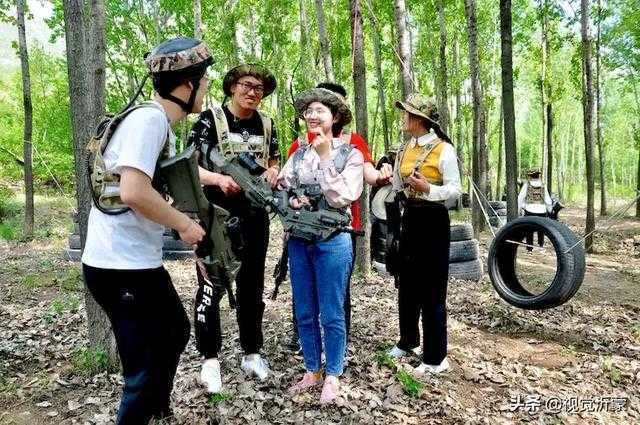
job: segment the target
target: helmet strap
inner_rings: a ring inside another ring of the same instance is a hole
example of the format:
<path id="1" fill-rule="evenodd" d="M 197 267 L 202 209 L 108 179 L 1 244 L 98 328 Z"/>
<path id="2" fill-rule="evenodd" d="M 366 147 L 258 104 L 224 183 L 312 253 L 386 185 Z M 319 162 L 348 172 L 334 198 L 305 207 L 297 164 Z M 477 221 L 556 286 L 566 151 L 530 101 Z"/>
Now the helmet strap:
<path id="1" fill-rule="evenodd" d="M 197 94 L 200 84 L 200 78 L 194 78 L 191 82 L 193 86 L 189 98 L 187 102 L 174 96 L 169 94 L 162 96 L 164 98 L 178 105 L 188 114 L 193 112 L 193 108 Z"/>

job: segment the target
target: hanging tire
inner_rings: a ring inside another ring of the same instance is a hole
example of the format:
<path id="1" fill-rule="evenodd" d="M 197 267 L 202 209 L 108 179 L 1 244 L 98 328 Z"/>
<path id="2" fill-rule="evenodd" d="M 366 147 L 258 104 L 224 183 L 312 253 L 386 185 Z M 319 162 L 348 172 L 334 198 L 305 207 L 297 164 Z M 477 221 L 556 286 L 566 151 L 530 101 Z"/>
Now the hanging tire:
<path id="1" fill-rule="evenodd" d="M 493 285 L 500 296 L 511 305 L 524 309 L 539 310 L 556 307 L 564 303 L 574 296 L 582 283 L 586 267 L 583 243 L 578 244 L 578 239 L 574 233 L 562 223 L 543 217 L 522 217 L 508 223 L 499 230 L 491 244 L 488 259 L 489 274 Z M 527 234 L 532 232 L 542 232 L 551 242 L 555 251 L 557 268 L 553 280 L 541 294 L 533 294 L 523 287 L 516 273 L 516 264 L 518 245 L 507 241 L 523 242 Z M 567 250 L 576 244 L 573 249 Z"/>
<path id="2" fill-rule="evenodd" d="M 449 277 L 461 280 L 478 281 L 482 279 L 483 273 L 483 265 L 481 259 L 474 259 L 476 260 L 453 263 L 449 263 Z"/>
<path id="3" fill-rule="evenodd" d="M 479 244 L 477 240 L 466 240 L 464 241 L 455 241 L 450 243 L 449 263 L 453 263 L 471 261 L 479 258 Z"/>
<path id="4" fill-rule="evenodd" d="M 450 229 L 450 239 L 452 242 L 457 241 L 469 240 L 473 239 L 473 228 L 471 224 L 465 223 L 459 224 L 451 224 Z"/>

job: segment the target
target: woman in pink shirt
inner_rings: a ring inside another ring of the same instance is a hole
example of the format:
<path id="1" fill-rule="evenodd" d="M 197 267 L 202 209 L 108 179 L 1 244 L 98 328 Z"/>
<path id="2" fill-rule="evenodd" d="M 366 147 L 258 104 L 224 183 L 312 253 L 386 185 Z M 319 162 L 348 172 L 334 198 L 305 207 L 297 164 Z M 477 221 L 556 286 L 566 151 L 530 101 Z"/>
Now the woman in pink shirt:
<path id="1" fill-rule="evenodd" d="M 334 402 L 339 393 L 339 377 L 343 371 L 346 341 L 344 302 L 346 289 L 351 270 L 352 260 L 351 237 L 346 233 L 339 233 L 329 239 L 311 241 L 298 238 L 292 234 L 288 242 L 291 281 L 296 315 L 306 371 L 302 379 L 290 388 L 291 394 L 309 390 L 324 383 L 320 400 L 322 404 Z M 290 205 L 297 209 L 323 209 L 339 213 L 350 219 L 349 205 L 360 197 L 363 187 L 363 154 L 339 137 L 343 127 L 351 121 L 352 115 L 343 97 L 327 89 L 318 88 L 302 93 L 296 100 L 295 109 L 305 120 L 311 141 L 301 140 L 300 147 L 284 166 L 279 177 L 279 188 L 291 190 Z M 323 380 L 321 358 L 324 345 L 326 360 L 325 375 Z"/>

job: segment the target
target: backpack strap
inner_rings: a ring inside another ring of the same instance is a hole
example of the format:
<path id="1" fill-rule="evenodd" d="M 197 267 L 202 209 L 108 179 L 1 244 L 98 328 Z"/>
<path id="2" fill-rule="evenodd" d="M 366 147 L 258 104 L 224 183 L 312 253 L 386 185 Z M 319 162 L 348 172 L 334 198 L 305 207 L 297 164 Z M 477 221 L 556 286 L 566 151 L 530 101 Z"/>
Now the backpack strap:
<path id="1" fill-rule="evenodd" d="M 261 120 L 263 128 L 265 145 L 265 158 L 268 158 L 268 149 L 272 136 L 272 122 L 271 118 L 266 115 L 258 110 L 257 112 Z"/>
<path id="2" fill-rule="evenodd" d="M 351 152 L 355 148 L 349 144 L 342 144 L 339 148 L 338 152 L 334 158 L 334 164 L 336 169 L 340 174 L 345 169 L 348 158 Z"/>

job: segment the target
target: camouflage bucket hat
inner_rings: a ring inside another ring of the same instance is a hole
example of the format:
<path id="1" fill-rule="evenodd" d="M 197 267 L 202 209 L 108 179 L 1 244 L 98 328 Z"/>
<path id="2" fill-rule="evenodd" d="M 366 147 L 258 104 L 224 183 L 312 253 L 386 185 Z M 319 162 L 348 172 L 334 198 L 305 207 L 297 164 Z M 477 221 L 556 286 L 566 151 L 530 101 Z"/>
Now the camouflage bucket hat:
<path id="1" fill-rule="evenodd" d="M 231 86 L 237 82 L 241 78 L 248 75 L 259 79 L 262 81 L 264 88 L 264 92 L 263 97 L 266 97 L 273 93 L 277 86 L 277 82 L 273 74 L 269 70 L 262 66 L 257 64 L 242 64 L 230 69 L 225 76 L 223 80 L 223 91 L 225 95 L 231 97 L 232 95 L 231 90 Z"/>
<path id="2" fill-rule="evenodd" d="M 409 95 L 405 101 L 396 101 L 395 106 L 400 109 L 410 113 L 411 114 L 425 119 L 434 124 L 439 125 L 439 115 L 434 101 L 424 96 L 417 93 L 414 93 Z"/>
<path id="3" fill-rule="evenodd" d="M 145 55 L 145 62 L 147 66 L 152 74 L 164 72 L 181 71 L 194 67 L 210 66 L 213 62 L 211 51 L 205 43 L 197 39 L 181 37 L 178 37 L 173 39 L 165 41 L 157 46 L 149 53 Z"/>
<path id="4" fill-rule="evenodd" d="M 344 97 L 337 93 L 324 88 L 315 88 L 301 93 L 295 100 L 294 107 L 299 115 L 301 116 L 310 104 L 317 101 L 326 105 L 330 105 L 334 107 L 340 115 L 341 119 L 337 124 L 345 126 L 352 121 L 352 113 Z"/>

